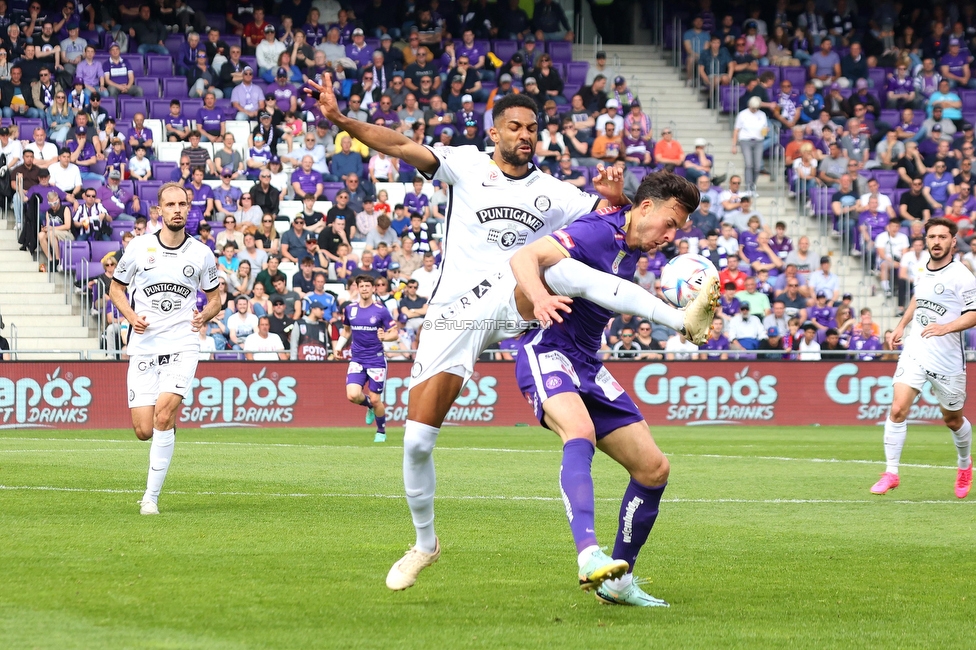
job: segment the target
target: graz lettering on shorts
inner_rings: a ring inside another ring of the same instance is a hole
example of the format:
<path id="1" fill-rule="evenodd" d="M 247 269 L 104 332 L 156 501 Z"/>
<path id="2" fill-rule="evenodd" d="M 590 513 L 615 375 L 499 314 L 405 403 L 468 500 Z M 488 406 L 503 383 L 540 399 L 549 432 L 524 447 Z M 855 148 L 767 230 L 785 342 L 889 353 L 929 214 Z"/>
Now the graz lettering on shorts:
<path id="1" fill-rule="evenodd" d="M 473 330 L 504 331 L 539 329 L 546 329 L 539 321 L 527 321 L 520 319 L 484 319 L 478 320 L 448 319 L 443 316 L 436 320 L 424 320 L 422 326 L 424 330 L 446 331 L 453 330 Z"/>
<path id="2" fill-rule="evenodd" d="M 543 219 L 522 209 L 510 207 L 495 207 L 477 211 L 476 215 L 481 223 L 485 223 L 497 220 L 508 220 L 520 223 L 530 228 L 534 231 L 538 231 L 544 224 Z"/>
<path id="3" fill-rule="evenodd" d="M 144 289 L 147 296 L 152 296 L 159 293 L 174 293 L 188 299 L 193 289 L 177 283 L 158 283 L 156 284 L 150 285 Z"/>
<path id="4" fill-rule="evenodd" d="M 942 305 L 926 299 L 917 299 L 917 308 L 926 309 L 936 312 L 940 316 L 944 316 L 948 309 Z"/>
<path id="5" fill-rule="evenodd" d="M 949 377 L 940 373 L 936 373 L 923 369 L 924 374 L 929 377 L 938 381 L 945 382 L 949 382 Z"/>

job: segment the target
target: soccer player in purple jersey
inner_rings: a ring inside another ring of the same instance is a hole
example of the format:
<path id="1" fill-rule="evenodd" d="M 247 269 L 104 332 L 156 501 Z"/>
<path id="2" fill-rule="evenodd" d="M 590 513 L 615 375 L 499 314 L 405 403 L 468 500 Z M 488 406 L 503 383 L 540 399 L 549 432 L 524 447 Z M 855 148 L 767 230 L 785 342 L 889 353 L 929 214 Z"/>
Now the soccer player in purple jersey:
<path id="1" fill-rule="evenodd" d="M 670 242 L 699 202 L 698 189 L 683 178 L 665 172 L 648 176 L 641 184 L 631 206 L 605 208 L 589 214 L 516 252 L 510 264 L 519 283 L 517 297 L 524 317 L 526 300 L 534 307 L 527 309 L 541 321 L 553 320 L 551 327 L 526 334 L 515 363 L 518 384 L 543 426 L 552 429 L 563 441 L 560 487 L 578 554 L 580 587 L 585 590 L 596 590 L 597 599 L 612 604 L 667 607 L 668 603 L 644 593 L 632 574 L 634 563 L 657 518 L 659 504 L 669 476 L 669 462 L 655 442 L 639 409 L 602 363 L 598 355 L 602 331 L 614 312 L 591 301 L 589 296 L 572 301 L 571 307 L 560 299 L 561 289 L 557 269 L 578 276 L 584 272 L 612 274 L 622 280 L 614 294 L 629 289 L 641 253 Z M 611 559 L 598 546 L 594 520 L 594 496 L 591 464 L 596 446 L 622 465 L 632 475 L 620 508 L 618 532 Z M 657 304 L 655 309 L 640 308 L 642 314 L 653 312 L 652 319 L 681 330 L 684 313 L 650 296 Z M 717 281 L 709 283 L 708 322 L 718 304 Z"/>
<path id="2" fill-rule="evenodd" d="M 386 442 L 386 424 L 385 407 L 382 396 L 387 370 L 383 342 L 396 340 L 398 335 L 396 322 L 382 303 L 374 302 L 374 286 L 372 276 L 360 275 L 356 280 L 359 292 L 359 302 L 347 304 L 343 311 L 343 328 L 336 347 L 336 354 L 351 340 L 351 359 L 348 366 L 346 383 L 347 399 L 354 404 L 362 404 L 367 408 L 366 425 L 372 424 L 375 419 L 377 430 L 373 442 Z"/>

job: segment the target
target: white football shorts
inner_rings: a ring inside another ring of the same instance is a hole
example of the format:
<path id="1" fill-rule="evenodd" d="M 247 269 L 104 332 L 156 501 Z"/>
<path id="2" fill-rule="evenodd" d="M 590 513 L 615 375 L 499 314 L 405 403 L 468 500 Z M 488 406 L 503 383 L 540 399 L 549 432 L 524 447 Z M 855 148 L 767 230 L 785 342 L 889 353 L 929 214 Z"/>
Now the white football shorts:
<path id="1" fill-rule="evenodd" d="M 195 376 L 199 354 L 189 351 L 155 355 L 139 355 L 130 357 L 127 375 L 128 400 L 129 408 L 134 408 L 155 405 L 160 393 L 172 393 L 185 397 Z"/>
<path id="2" fill-rule="evenodd" d="M 933 392 L 942 408 L 948 411 L 958 411 L 963 409 L 966 396 L 966 377 L 964 373 L 953 375 L 945 375 L 928 371 L 915 359 L 910 355 L 903 352 L 900 356 L 892 383 L 902 383 L 921 391 L 927 381 L 931 386 Z"/>
<path id="3" fill-rule="evenodd" d="M 445 372 L 461 376 L 466 381 L 473 375 L 475 362 L 489 345 L 515 336 L 529 328 L 529 324 L 523 321 L 516 306 L 515 297 L 516 280 L 510 269 L 474 282 L 473 289 L 451 303 L 443 305 L 430 305 L 420 331 L 420 341 L 411 372 L 411 385 L 415 385 L 437 374 Z"/>

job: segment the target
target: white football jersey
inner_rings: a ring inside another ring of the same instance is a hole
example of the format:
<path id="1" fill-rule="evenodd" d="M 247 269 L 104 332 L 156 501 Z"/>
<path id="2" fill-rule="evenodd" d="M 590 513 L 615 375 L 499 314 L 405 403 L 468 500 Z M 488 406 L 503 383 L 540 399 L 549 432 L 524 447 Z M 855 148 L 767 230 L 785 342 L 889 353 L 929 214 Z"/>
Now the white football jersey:
<path id="1" fill-rule="evenodd" d="M 139 236 L 132 240 L 120 260 L 113 279 L 126 286 L 134 311 L 150 323 L 144 335 L 131 330 L 127 349 L 129 356 L 163 354 L 185 351 L 199 351 L 199 335 L 190 328 L 196 305 L 196 292 L 201 289 L 206 293 L 218 287 L 218 274 L 215 255 L 206 245 L 188 236 L 178 248 L 169 248 L 162 244 L 158 234 Z"/>
<path id="2" fill-rule="evenodd" d="M 540 171 L 531 163 L 528 173 L 520 178 L 510 178 L 502 172 L 489 155 L 472 146 L 429 148 L 440 163 L 432 177 L 450 185 L 440 278 L 429 303 L 445 305 L 472 291 L 477 291 L 479 283 L 505 269 L 517 249 L 567 225 L 583 215 L 595 210 L 600 199 Z"/>
<path id="3" fill-rule="evenodd" d="M 958 261 L 954 261 L 938 271 L 932 271 L 927 268 L 916 278 L 915 288 L 916 310 L 913 318 L 911 329 L 905 341 L 904 350 L 927 371 L 947 375 L 959 374 L 965 371 L 964 334 L 959 332 L 936 337 L 922 338 L 921 332 L 929 323 L 946 324 L 956 319 L 966 312 L 976 310 L 976 277 Z"/>

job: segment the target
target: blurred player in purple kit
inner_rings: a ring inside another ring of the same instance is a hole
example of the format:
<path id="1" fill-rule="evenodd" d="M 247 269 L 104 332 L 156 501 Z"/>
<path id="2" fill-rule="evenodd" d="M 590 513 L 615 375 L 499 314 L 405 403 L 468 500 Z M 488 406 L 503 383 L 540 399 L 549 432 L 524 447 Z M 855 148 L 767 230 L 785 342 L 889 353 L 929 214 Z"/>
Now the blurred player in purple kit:
<path id="1" fill-rule="evenodd" d="M 542 424 L 559 435 L 564 444 L 559 482 L 578 556 L 580 587 L 585 590 L 595 590 L 598 600 L 611 604 L 667 607 L 668 603 L 645 593 L 631 571 L 657 517 L 659 504 L 669 477 L 669 462 L 656 444 L 638 407 L 597 356 L 603 331 L 614 312 L 584 297 L 569 304 L 559 303 L 562 282 L 556 269 L 578 276 L 602 272 L 622 278 L 619 290 L 630 284 L 643 251 L 673 240 L 676 232 L 699 203 L 699 190 L 683 178 L 664 172 L 648 176 L 639 187 L 631 207 L 608 207 L 587 215 L 518 251 L 510 262 L 519 285 L 517 296 L 524 317 L 523 301 L 530 301 L 539 322 L 553 322 L 550 328 L 524 334 L 515 369 L 520 388 Z M 625 467 L 632 476 L 620 508 L 618 532 L 611 559 L 600 549 L 595 532 L 593 482 L 590 469 L 596 446 Z M 680 331 L 686 314 L 650 296 L 656 303 L 651 319 Z M 707 312 L 707 322 L 711 323 L 718 301 L 717 279 L 705 286 L 711 300 L 688 305 Z"/>
<path id="2" fill-rule="evenodd" d="M 347 369 L 346 388 L 347 399 L 354 404 L 361 404 L 367 407 L 366 425 L 375 422 L 378 428 L 373 442 L 386 442 L 386 425 L 385 407 L 382 396 L 387 370 L 383 342 L 396 340 L 398 336 L 396 323 L 385 306 L 374 301 L 374 282 L 371 276 L 361 275 L 356 278 L 360 301 L 345 305 L 342 318 L 343 328 L 336 346 L 336 355 L 351 339 L 351 359 Z"/>

